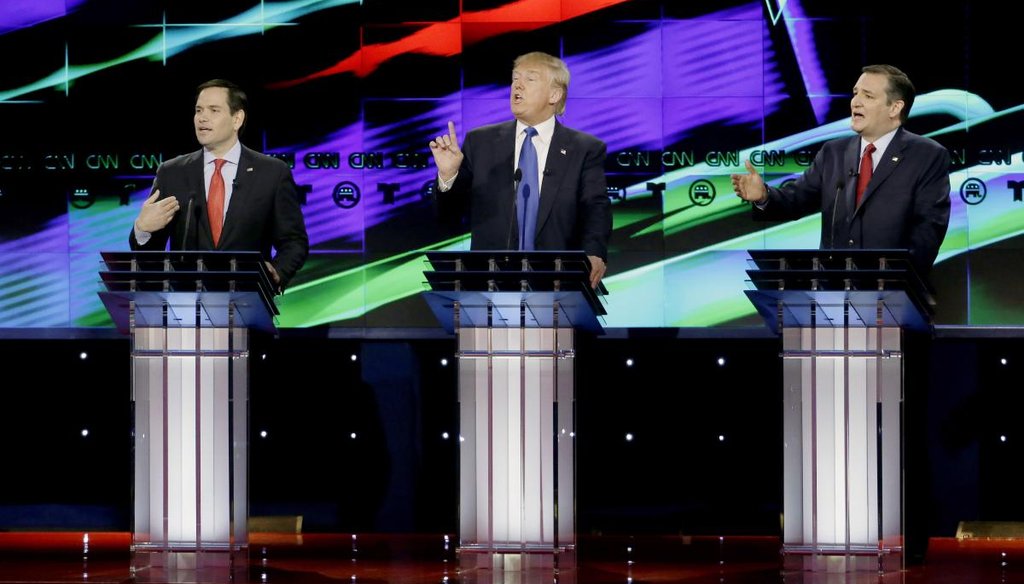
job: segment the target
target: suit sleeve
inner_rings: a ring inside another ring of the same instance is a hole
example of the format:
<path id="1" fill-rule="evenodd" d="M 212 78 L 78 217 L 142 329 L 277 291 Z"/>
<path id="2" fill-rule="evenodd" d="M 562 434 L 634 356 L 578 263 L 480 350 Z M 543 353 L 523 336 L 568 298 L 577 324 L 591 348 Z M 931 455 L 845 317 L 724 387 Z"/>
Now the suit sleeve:
<path id="1" fill-rule="evenodd" d="M 924 170 L 914 196 L 912 224 L 910 226 L 910 251 L 915 268 L 923 275 L 927 275 L 936 258 L 947 231 L 951 210 L 949 172 L 951 162 L 948 151 L 943 147 L 936 145 L 934 153 L 930 158 L 930 162 Z"/>
<path id="2" fill-rule="evenodd" d="M 781 187 L 774 187 L 766 185 L 768 200 L 763 209 L 754 206 L 754 216 L 759 219 L 778 220 L 789 220 L 799 218 L 821 210 L 822 204 L 822 195 L 823 173 L 826 163 L 826 148 L 821 148 L 816 155 L 810 167 L 796 180 Z"/>
<path id="3" fill-rule="evenodd" d="M 282 161 L 274 161 L 278 169 L 277 185 L 274 196 L 274 216 L 272 222 L 272 242 L 276 252 L 272 262 L 281 279 L 280 285 L 283 290 L 298 270 L 302 267 L 308 255 L 309 242 L 295 182 L 290 169 Z"/>
<path id="4" fill-rule="evenodd" d="M 133 220 L 129 236 L 129 245 L 131 250 L 136 251 L 163 251 L 167 249 L 167 243 L 170 238 L 170 235 L 176 227 L 179 213 L 162 229 L 152 233 L 150 239 L 144 244 L 139 244 L 135 235 L 134 220 Z M 160 188 L 161 178 L 165 172 L 165 168 L 162 166 L 157 169 L 157 176 L 154 181 L 153 186 L 147 198 L 156 190 Z M 167 192 L 161 192 L 160 200 L 172 195 Z"/>
<path id="5" fill-rule="evenodd" d="M 582 246 L 587 255 L 597 256 L 608 262 L 608 245 L 612 230 L 612 217 L 610 201 L 608 197 L 605 170 L 605 164 L 607 147 L 605 143 L 595 139 L 593 144 L 587 149 L 581 172 L 578 219 Z"/>
<path id="6" fill-rule="evenodd" d="M 438 182 L 435 178 L 435 210 L 439 220 L 442 224 L 454 229 L 464 229 L 466 225 L 470 212 L 471 187 L 473 180 L 473 154 L 474 132 L 470 131 L 463 141 L 462 150 L 464 157 L 459 169 L 457 177 L 449 190 L 441 193 Z"/>

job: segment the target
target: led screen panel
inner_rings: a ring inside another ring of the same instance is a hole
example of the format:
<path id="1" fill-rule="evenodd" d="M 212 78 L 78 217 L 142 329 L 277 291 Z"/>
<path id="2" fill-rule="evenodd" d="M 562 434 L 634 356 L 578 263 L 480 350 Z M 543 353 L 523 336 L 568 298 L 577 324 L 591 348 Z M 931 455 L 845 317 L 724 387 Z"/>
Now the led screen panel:
<path id="1" fill-rule="evenodd" d="M 281 327 L 436 327 L 423 298 L 424 251 L 469 248 L 467 228 L 437 216 L 431 187 L 436 172 L 426 144 L 453 120 L 461 137 L 468 128 L 509 119 L 508 95 L 512 59 L 524 52 L 541 49 L 564 58 L 573 73 L 564 123 L 602 138 L 608 145 L 606 172 L 614 220 L 607 284 L 609 327 L 727 327 L 761 322 L 745 295 L 748 249 L 817 247 L 820 215 L 772 225 L 752 220 L 748 206 L 733 196 L 729 176 L 750 159 L 773 185 L 797 177 L 826 140 L 849 135 L 849 95 L 862 66 L 883 61 L 907 71 L 919 91 L 907 128 L 941 142 L 951 152 L 952 221 L 932 277 L 939 303 L 939 325 L 1024 325 L 1024 310 L 1014 295 L 1024 284 L 1020 262 L 1024 225 L 1024 173 L 1021 99 L 1006 79 L 1005 51 L 1013 20 L 985 2 L 937 3 L 940 24 L 908 33 L 907 22 L 921 22 L 915 7 L 894 5 L 883 14 L 865 7 L 816 1 L 678 2 L 643 0 L 493 0 L 418 2 L 315 0 L 215 3 L 13 0 L 0 5 L 0 52 L 5 66 L 0 91 L 0 321 L 3 327 L 112 327 L 98 296 L 99 251 L 127 249 L 128 232 L 161 162 L 196 149 L 191 120 L 195 86 L 213 77 L 229 78 L 248 90 L 251 106 L 243 143 L 287 161 L 299 186 L 313 253 L 281 301 Z"/>

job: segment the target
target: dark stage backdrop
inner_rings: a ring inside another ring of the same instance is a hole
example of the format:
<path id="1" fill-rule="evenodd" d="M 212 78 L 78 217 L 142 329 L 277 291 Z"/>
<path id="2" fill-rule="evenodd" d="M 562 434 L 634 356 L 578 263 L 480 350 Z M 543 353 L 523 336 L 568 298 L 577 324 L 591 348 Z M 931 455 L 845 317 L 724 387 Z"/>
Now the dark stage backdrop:
<path id="1" fill-rule="evenodd" d="M 435 170 L 426 144 L 453 119 L 461 137 L 468 128 L 507 119 L 511 63 L 517 54 L 539 49 L 564 57 L 573 74 L 565 123 L 596 135 L 608 142 L 607 174 L 615 221 L 609 275 L 609 327 L 717 327 L 760 323 L 744 293 L 747 249 L 816 247 L 821 216 L 780 224 L 755 223 L 731 190 L 728 176 L 750 157 L 776 185 L 802 172 L 824 140 L 849 134 L 849 97 L 862 65 L 881 62 L 899 65 L 916 82 L 919 94 L 907 127 L 941 142 L 952 151 L 952 221 L 934 273 L 941 325 L 1024 325 L 1024 303 L 1015 301 L 1024 285 L 1024 270 L 1018 269 L 1024 238 L 1022 98 L 1009 65 L 1019 23 L 992 2 L 889 2 L 882 11 L 873 6 L 815 0 L 712 1 L 642 0 L 237 0 L 216 2 L 187 0 L 3 0 L 0 10 L 0 320 L 4 327 L 111 327 L 98 295 L 99 251 L 127 249 L 127 234 L 161 161 L 197 148 L 191 123 L 195 86 L 215 76 L 235 80 L 249 91 L 252 106 L 244 143 L 291 163 L 298 183 L 314 253 L 281 302 L 283 327 L 435 327 L 434 319 L 421 298 L 424 251 L 468 248 L 468 231 L 436 220 L 429 191 Z"/>

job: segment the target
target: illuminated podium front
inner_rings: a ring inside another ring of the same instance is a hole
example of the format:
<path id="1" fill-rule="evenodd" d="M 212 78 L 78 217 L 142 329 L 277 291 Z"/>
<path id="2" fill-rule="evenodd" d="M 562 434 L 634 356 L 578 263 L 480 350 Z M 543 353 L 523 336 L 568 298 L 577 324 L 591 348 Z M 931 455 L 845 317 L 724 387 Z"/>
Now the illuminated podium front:
<path id="1" fill-rule="evenodd" d="M 460 451 L 459 530 L 459 567 L 470 569 L 519 570 L 571 567 L 575 561 L 575 487 L 574 364 L 576 331 L 601 332 L 603 285 L 594 291 L 589 284 L 589 262 L 583 252 L 433 252 L 426 255 L 432 269 L 424 273 L 431 290 L 423 295 L 441 324 L 457 338 Z"/>
<path id="2" fill-rule="evenodd" d="M 904 250 L 750 250 L 754 269 L 746 271 L 754 288 L 746 293 L 770 327 L 783 338 L 783 552 L 786 568 L 825 572 L 894 571 L 904 566 L 903 485 L 903 332 L 909 329 L 926 330 L 931 327 L 932 300 Z"/>
<path id="3" fill-rule="evenodd" d="M 104 290 L 99 294 L 119 330 L 131 336 L 134 459 L 132 535 L 133 573 L 137 582 L 217 581 L 247 567 L 248 529 L 248 342 L 250 329 L 274 332 L 273 289 L 261 255 L 254 252 L 102 252 L 105 268 L 100 274 Z"/>

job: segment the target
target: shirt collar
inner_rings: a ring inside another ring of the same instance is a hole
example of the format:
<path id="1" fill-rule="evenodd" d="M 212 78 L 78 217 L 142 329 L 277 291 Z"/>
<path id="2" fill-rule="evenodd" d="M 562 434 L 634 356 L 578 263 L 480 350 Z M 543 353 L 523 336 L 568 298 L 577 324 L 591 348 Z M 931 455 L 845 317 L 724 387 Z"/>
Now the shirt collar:
<path id="1" fill-rule="evenodd" d="M 555 127 L 555 116 L 551 116 L 551 117 L 533 127 L 538 131 L 538 137 L 545 143 L 550 143 Z M 529 126 L 521 121 L 517 120 L 516 127 L 516 136 L 518 136 Z"/>
<path id="2" fill-rule="evenodd" d="M 222 158 L 233 165 L 237 166 L 239 163 L 241 151 L 241 142 L 236 140 L 235 144 L 231 148 Z M 205 148 L 203 150 L 203 156 L 204 166 L 213 162 L 218 158 Z"/>
<path id="3" fill-rule="evenodd" d="M 900 126 L 883 135 L 873 142 L 876 149 L 876 154 L 881 155 L 885 150 L 894 137 Z M 862 138 L 860 146 L 860 154 L 862 157 L 865 149 L 866 149 L 868 142 Z"/>

